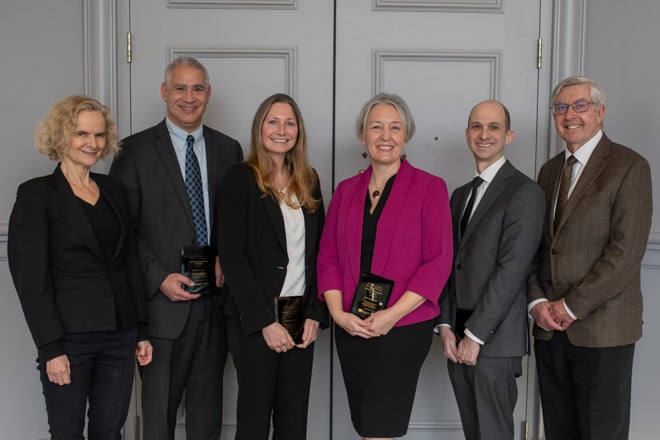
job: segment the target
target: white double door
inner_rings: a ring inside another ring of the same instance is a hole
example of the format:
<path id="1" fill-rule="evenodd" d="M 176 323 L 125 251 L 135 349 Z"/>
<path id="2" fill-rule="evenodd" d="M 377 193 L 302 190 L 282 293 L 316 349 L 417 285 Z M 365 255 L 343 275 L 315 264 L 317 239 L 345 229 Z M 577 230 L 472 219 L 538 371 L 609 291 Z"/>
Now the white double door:
<path id="1" fill-rule="evenodd" d="M 537 110 L 538 74 L 536 60 L 537 40 L 542 19 L 541 0 L 432 1 L 428 0 L 133 0 L 120 6 L 119 36 L 123 48 L 124 33 L 130 29 L 132 36 L 132 63 L 121 69 L 120 84 L 126 99 L 118 114 L 122 136 L 150 126 L 163 118 L 165 109 L 159 91 L 165 65 L 177 55 L 193 55 L 202 61 L 210 72 L 212 96 L 204 123 L 237 138 L 248 153 L 251 120 L 260 101 L 274 92 L 286 92 L 293 96 L 301 107 L 309 138 L 311 162 L 320 174 L 327 207 L 334 185 L 368 165 L 354 134 L 354 121 L 362 104 L 375 93 L 383 91 L 398 93 L 407 101 L 416 120 L 417 132 L 405 150 L 410 163 L 445 178 L 451 190 L 472 178 L 475 166 L 465 144 L 464 131 L 469 110 L 476 102 L 490 98 L 502 100 L 510 110 L 516 137 L 505 153 L 519 169 L 534 177 L 537 146 Z M 351 425 L 340 368 L 333 349 L 330 331 L 323 331 L 316 347 L 307 437 L 312 440 L 357 438 Z M 458 413 L 446 372 L 446 363 L 437 337 L 422 372 L 408 435 L 408 439 L 463 439 Z M 236 386 L 234 368 L 229 362 L 225 372 L 224 438 L 234 438 Z M 517 439 L 530 404 L 527 373 L 520 380 L 516 419 Z"/>

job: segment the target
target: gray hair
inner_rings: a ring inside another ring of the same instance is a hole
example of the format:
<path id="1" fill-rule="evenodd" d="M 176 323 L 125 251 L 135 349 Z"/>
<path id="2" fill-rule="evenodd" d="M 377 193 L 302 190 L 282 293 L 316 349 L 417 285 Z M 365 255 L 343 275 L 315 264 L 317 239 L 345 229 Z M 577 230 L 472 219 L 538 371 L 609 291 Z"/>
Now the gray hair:
<path id="1" fill-rule="evenodd" d="M 198 69 L 202 71 L 204 76 L 204 84 L 207 88 L 209 84 L 209 75 L 207 70 L 204 65 L 195 58 L 187 56 L 182 56 L 177 58 L 170 62 L 165 71 L 164 76 L 164 84 L 169 88 L 170 84 L 172 71 L 178 66 L 187 66 L 192 67 Z"/>
<path id="2" fill-rule="evenodd" d="M 570 76 L 561 81 L 554 89 L 552 95 L 552 103 L 554 104 L 557 97 L 564 88 L 567 87 L 577 85 L 588 84 L 589 86 L 591 100 L 593 101 L 595 109 L 598 110 L 600 106 L 605 104 L 605 94 L 603 90 L 599 85 L 589 78 L 584 76 Z"/>
<path id="3" fill-rule="evenodd" d="M 383 104 L 393 106 L 397 111 L 401 119 L 406 142 L 411 139 L 415 132 L 415 123 L 412 114 L 404 100 L 399 96 L 395 94 L 379 93 L 366 102 L 362 108 L 356 121 L 355 129 L 357 138 L 362 141 L 368 117 L 372 109 L 377 105 Z"/>

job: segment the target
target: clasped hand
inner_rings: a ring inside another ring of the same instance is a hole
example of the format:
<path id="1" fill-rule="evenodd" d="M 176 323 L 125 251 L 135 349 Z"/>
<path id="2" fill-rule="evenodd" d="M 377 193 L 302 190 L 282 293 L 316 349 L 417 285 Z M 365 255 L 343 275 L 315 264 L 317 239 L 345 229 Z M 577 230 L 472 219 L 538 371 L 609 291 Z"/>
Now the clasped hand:
<path id="1" fill-rule="evenodd" d="M 469 366 L 476 366 L 481 346 L 475 341 L 468 337 L 463 337 L 457 344 L 457 337 L 452 329 L 443 325 L 440 329 L 440 334 L 443 348 L 443 352 L 448 359 L 455 363 L 463 364 Z"/>
<path id="2" fill-rule="evenodd" d="M 397 318 L 390 309 L 385 309 L 378 311 L 363 319 L 351 313 L 342 311 L 334 319 L 339 326 L 352 336 L 357 336 L 366 339 L 387 335 L 397 322 Z"/>
<path id="3" fill-rule="evenodd" d="M 539 327 L 544 330 L 549 331 L 565 331 L 574 321 L 567 312 L 562 299 L 554 301 L 546 301 L 538 303 L 531 309 L 530 313 Z"/>

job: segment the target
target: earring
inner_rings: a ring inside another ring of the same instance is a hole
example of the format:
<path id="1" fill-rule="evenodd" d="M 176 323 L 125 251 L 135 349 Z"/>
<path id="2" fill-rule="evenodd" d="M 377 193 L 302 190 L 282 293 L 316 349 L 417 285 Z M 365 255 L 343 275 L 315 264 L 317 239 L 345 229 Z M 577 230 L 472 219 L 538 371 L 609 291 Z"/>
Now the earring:
<path id="1" fill-rule="evenodd" d="M 366 152 L 362 152 L 361 154 L 362 158 L 367 158 L 367 154 Z"/>

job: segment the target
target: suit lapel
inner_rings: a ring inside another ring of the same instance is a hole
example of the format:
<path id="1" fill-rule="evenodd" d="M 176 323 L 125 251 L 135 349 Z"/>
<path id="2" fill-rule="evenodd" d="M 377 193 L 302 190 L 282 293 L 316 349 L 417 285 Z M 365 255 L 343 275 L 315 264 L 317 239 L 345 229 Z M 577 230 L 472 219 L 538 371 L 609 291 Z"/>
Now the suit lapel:
<path id="1" fill-rule="evenodd" d="M 562 152 L 551 159 L 547 166 L 548 177 L 546 182 L 540 181 L 538 182 L 546 195 L 546 214 L 545 227 L 546 231 L 552 238 L 555 234 L 554 227 L 554 210 L 560 180 L 565 160 L 565 153 Z"/>
<path id="2" fill-rule="evenodd" d="M 119 202 L 115 199 L 116 194 L 107 190 L 102 182 L 101 184 L 102 179 L 95 179 L 100 190 L 103 195 L 108 202 L 115 215 L 115 217 L 119 223 L 120 227 L 120 237 L 113 250 L 112 259 L 114 260 L 119 254 L 121 250 L 120 244 L 125 242 L 128 226 L 125 222 L 125 217 L 121 213 L 119 206 Z"/>
<path id="3" fill-rule="evenodd" d="M 261 199 L 269 218 L 270 223 L 274 230 L 279 243 L 286 255 L 287 252 L 286 237 L 284 221 L 281 209 L 274 197 L 269 196 Z"/>
<path id="4" fill-rule="evenodd" d="M 170 181 L 174 187 L 175 193 L 193 231 L 195 230 L 194 223 L 185 185 L 184 177 L 182 175 L 180 166 L 175 153 L 165 121 L 162 121 L 156 128 L 154 132 L 154 145 L 159 157 L 161 158 L 163 165 L 170 178 Z"/>
<path id="5" fill-rule="evenodd" d="M 204 125 L 203 133 L 206 152 L 208 189 L 210 225 L 214 225 L 214 218 L 215 208 L 214 210 L 215 193 L 218 176 L 218 169 L 217 165 L 219 162 L 219 149 L 214 147 L 218 143 L 210 130 Z"/>
<path id="6" fill-rule="evenodd" d="M 368 184 L 372 171 L 371 167 L 368 167 L 363 173 L 359 175 L 358 181 L 355 187 L 355 191 L 349 197 L 351 197 L 348 210 L 346 214 L 346 236 L 342 239 L 346 240 L 346 249 L 348 249 L 348 267 L 355 268 L 356 280 L 359 279 L 361 263 L 361 247 L 365 205 L 365 200 Z"/>
<path id="7" fill-rule="evenodd" d="M 460 242 L 465 243 L 469 238 L 477 225 L 488 211 L 493 203 L 506 188 L 504 181 L 513 175 L 513 167 L 507 160 L 498 171 L 482 197 L 467 225 Z"/>
<path id="8" fill-rule="evenodd" d="M 79 237 L 80 241 L 89 247 L 99 259 L 105 260 L 105 256 L 93 230 L 90 222 L 69 184 L 58 166 L 53 174 L 57 190 L 61 200 L 57 205 L 60 209 L 60 214 L 64 219 L 64 224 L 69 225 L 75 234 Z"/>
<path id="9" fill-rule="evenodd" d="M 412 180 L 412 167 L 404 160 L 402 162 L 389 195 L 378 222 L 372 267 L 375 273 L 382 273 L 386 265 L 388 256 L 396 252 L 390 253 L 389 249 L 393 240 L 389 239 L 396 233 L 396 225 L 399 219 L 398 213 L 403 212 L 407 193 Z"/>
<path id="10" fill-rule="evenodd" d="M 589 189 L 607 165 L 608 161 L 607 159 L 611 150 L 611 143 L 603 134 L 603 137 L 593 152 L 579 178 L 565 206 L 562 217 L 557 228 L 557 232 L 561 229 L 563 225 Z"/>

